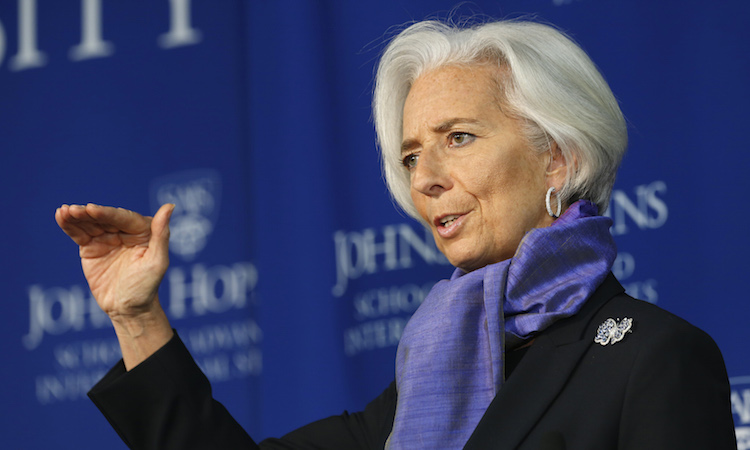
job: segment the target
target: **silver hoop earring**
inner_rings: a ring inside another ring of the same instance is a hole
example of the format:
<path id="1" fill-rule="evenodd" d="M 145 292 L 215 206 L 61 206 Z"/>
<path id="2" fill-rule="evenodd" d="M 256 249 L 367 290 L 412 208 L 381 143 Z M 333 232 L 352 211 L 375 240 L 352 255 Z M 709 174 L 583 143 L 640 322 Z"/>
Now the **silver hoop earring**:
<path id="1" fill-rule="evenodd" d="M 558 218 L 561 212 L 561 200 L 559 195 L 555 195 L 557 202 L 557 209 L 556 213 L 553 212 L 550 203 L 552 193 L 556 191 L 555 187 L 550 187 L 547 192 L 545 201 L 546 205 L 546 209 L 549 215 L 554 218 Z"/>

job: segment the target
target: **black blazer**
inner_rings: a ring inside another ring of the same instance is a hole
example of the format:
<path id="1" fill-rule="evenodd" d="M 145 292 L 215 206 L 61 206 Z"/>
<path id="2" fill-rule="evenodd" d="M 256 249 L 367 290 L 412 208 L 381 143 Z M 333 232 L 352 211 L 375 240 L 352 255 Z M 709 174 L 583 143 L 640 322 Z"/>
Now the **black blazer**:
<path id="1" fill-rule="evenodd" d="M 464 448 L 471 449 L 537 449 L 541 450 L 630 449 L 736 449 L 727 375 L 721 353 L 709 335 L 656 306 L 630 298 L 611 274 L 574 317 L 563 319 L 538 335 L 487 411 Z M 120 362 L 88 393 L 126 443 L 134 449 L 226 449 L 258 447 L 218 402 L 212 400 L 209 384 L 177 337 L 129 373 Z M 322 448 L 339 449 L 382 448 L 392 428 L 397 396 L 395 382 L 361 412 L 331 417 L 300 428 L 279 439 L 267 439 L 258 446 L 271 449 Z M 633 318 L 633 329 L 618 343 L 603 346 L 594 342 L 598 326 L 608 318 L 618 319 Z"/>

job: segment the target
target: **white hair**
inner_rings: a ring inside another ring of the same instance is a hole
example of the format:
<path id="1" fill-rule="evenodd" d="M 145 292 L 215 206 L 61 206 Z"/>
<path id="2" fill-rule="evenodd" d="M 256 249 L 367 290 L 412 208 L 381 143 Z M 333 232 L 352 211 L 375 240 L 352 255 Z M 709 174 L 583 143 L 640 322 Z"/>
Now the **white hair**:
<path id="1" fill-rule="evenodd" d="M 525 122 L 524 133 L 532 148 L 539 152 L 550 151 L 552 142 L 556 143 L 567 163 L 565 185 L 557 192 L 563 202 L 571 203 L 579 199 L 586 199 L 596 203 L 601 214 L 606 210 L 617 170 L 627 145 L 626 124 L 617 102 L 608 85 L 586 53 L 568 37 L 553 27 L 529 21 L 502 21 L 486 23 L 464 28 L 437 21 L 425 21 L 413 24 L 398 34 L 387 46 L 378 66 L 373 101 L 374 118 L 385 177 L 391 194 L 400 207 L 411 216 L 420 219 L 410 197 L 410 176 L 401 159 L 403 108 L 411 86 L 420 75 L 443 66 L 489 64 L 498 66 L 498 95 L 504 111 Z"/>

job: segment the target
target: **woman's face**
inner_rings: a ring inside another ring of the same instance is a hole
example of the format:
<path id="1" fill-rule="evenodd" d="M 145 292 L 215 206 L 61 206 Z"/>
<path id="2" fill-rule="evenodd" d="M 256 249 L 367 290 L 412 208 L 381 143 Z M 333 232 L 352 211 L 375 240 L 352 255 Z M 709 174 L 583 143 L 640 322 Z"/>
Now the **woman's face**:
<path id="1" fill-rule="evenodd" d="M 544 199 L 548 186 L 561 187 L 561 170 L 555 170 L 551 177 L 546 173 L 550 165 L 550 152 L 539 154 L 532 150 L 521 133 L 520 122 L 502 112 L 497 101 L 497 84 L 493 81 L 498 69 L 484 66 L 461 67 L 447 66 L 424 74 L 415 81 L 407 97 L 404 108 L 402 158 L 411 175 L 411 196 L 420 215 L 430 226 L 438 247 L 453 265 L 469 271 L 512 257 L 524 234 L 533 228 L 549 226 L 553 220 L 546 212 Z"/>

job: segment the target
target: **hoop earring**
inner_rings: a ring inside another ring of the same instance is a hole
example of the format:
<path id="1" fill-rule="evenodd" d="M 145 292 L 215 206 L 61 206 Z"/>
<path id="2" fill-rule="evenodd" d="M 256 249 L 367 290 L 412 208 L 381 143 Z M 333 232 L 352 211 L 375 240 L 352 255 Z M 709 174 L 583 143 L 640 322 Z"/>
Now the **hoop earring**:
<path id="1" fill-rule="evenodd" d="M 558 218 L 561 212 L 561 200 L 558 194 L 555 196 L 557 201 L 557 209 L 556 213 L 553 212 L 550 203 L 552 193 L 556 191 L 556 187 L 550 187 L 546 194 L 546 198 L 545 202 L 547 211 L 550 216 L 554 218 Z"/>

